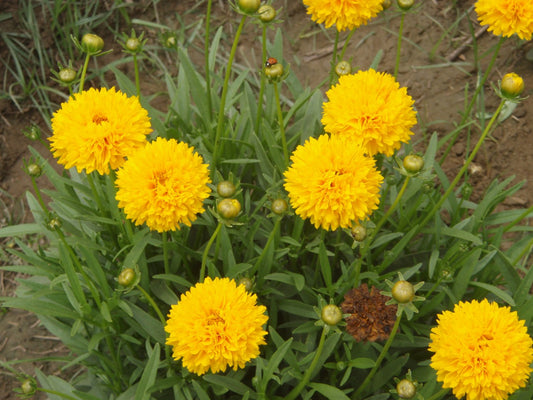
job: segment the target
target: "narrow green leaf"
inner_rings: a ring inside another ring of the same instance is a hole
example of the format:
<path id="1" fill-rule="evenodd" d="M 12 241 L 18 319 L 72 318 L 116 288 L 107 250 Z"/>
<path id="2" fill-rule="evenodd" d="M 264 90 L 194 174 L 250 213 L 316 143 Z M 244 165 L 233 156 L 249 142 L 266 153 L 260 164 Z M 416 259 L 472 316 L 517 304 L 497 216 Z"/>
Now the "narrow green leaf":
<path id="1" fill-rule="evenodd" d="M 158 370 L 160 361 L 160 347 L 158 342 L 154 346 L 144 369 L 144 371 L 138 384 L 135 394 L 134 400 L 150 400 L 151 398 L 149 388 L 154 385 Z"/>
<path id="2" fill-rule="evenodd" d="M 350 400 L 350 398 L 341 390 L 333 386 L 321 383 L 310 383 L 309 386 L 324 396 L 329 400 Z"/>
<path id="3" fill-rule="evenodd" d="M 479 287 L 484 289 L 490 292 L 511 306 L 516 306 L 516 304 L 512 297 L 507 293 L 495 286 L 481 282 L 474 281 L 470 281 L 470 285 Z"/>

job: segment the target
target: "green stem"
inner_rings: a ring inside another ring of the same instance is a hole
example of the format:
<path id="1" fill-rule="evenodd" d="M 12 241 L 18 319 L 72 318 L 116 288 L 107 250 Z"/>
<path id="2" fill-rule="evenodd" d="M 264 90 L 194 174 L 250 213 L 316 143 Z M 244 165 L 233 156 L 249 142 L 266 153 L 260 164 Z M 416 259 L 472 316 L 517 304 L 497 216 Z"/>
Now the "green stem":
<path id="1" fill-rule="evenodd" d="M 205 31 L 205 45 L 204 49 L 205 69 L 205 76 L 207 97 L 208 113 L 208 117 L 210 121 L 212 117 L 212 109 L 211 86 L 210 72 L 209 59 L 209 46 L 210 42 L 209 38 L 210 34 L 210 20 L 211 16 L 212 0 L 208 0 L 206 16 Z"/>
<path id="2" fill-rule="evenodd" d="M 163 249 L 164 267 L 165 274 L 169 274 L 170 273 L 169 266 L 168 247 L 168 236 L 166 231 L 165 230 L 162 234 L 162 245 Z"/>
<path id="3" fill-rule="evenodd" d="M 396 58 L 394 73 L 394 78 L 397 79 L 398 75 L 400 61 L 400 57 L 402 40 L 404 24 L 404 21 L 406 13 L 402 12 L 399 29 L 397 45 Z"/>
<path id="4" fill-rule="evenodd" d="M 74 397 L 73 397 L 64 393 L 49 389 L 41 388 L 42 387 L 38 387 L 34 390 L 47 393 L 58 396 L 64 399 L 71 400 L 77 400 L 80 398 Z"/>
<path id="5" fill-rule="evenodd" d="M 459 172 L 451 183 L 446 191 L 440 198 L 433 208 L 426 216 L 422 222 L 419 226 L 420 229 L 425 226 L 434 215 L 440 208 L 454 189 L 463 175 L 465 173 L 481 147 L 485 139 L 490 132 L 494 123 L 501 111 L 506 101 L 502 99 L 499 105 L 475 146 L 470 155 L 465 162 Z"/>
<path id="6" fill-rule="evenodd" d="M 279 92 L 278 83 L 274 81 L 273 83 L 274 87 L 276 101 L 278 121 L 281 137 L 283 151 L 285 163 L 284 170 L 289 164 L 289 155 L 288 151 L 286 138 L 284 126 L 284 121 L 282 112 Z"/>
<path id="7" fill-rule="evenodd" d="M 228 61 L 228 64 L 226 69 L 222 92 L 221 97 L 216 132 L 214 143 L 213 158 L 213 164 L 212 173 L 215 174 L 217 166 L 220 148 L 219 148 L 221 137 L 225 127 L 224 121 L 225 111 L 225 106 L 232 66 L 235 56 L 239 39 L 243 29 L 246 19 L 246 15 L 243 15 L 235 36 Z"/>
<path id="8" fill-rule="evenodd" d="M 86 56 L 82 70 L 78 92 L 82 92 L 83 90 L 86 74 L 88 67 L 89 60 L 90 58 L 90 54 L 87 54 Z"/>
<path id="9" fill-rule="evenodd" d="M 294 400 L 300 393 L 308 383 L 316 367 L 323 350 L 325 341 L 326 334 L 329 329 L 328 325 L 324 325 L 318 346 L 313 359 L 310 365 L 307 369 L 302 379 L 297 386 L 292 389 L 290 393 L 286 396 L 284 400 Z"/>
<path id="10" fill-rule="evenodd" d="M 400 310 L 399 314 L 396 319 L 392 329 L 389 337 L 376 361 L 374 366 L 363 382 L 358 388 L 353 395 L 351 399 L 358 399 L 361 393 L 371 380 L 377 371 L 382 362 L 386 355 L 391 345 L 398 330 L 400 323 L 402 315 L 402 311 Z"/>
<path id="11" fill-rule="evenodd" d="M 335 76 L 335 69 L 337 62 L 337 53 L 339 38 L 339 32 L 337 29 L 335 39 L 333 51 L 331 65 L 330 69 L 330 73 L 329 86 L 331 87 L 333 84 Z"/>
<path id="12" fill-rule="evenodd" d="M 166 325 L 166 320 L 160 309 L 153 299 L 149 294 L 142 286 L 138 285 L 137 284 L 137 288 L 143 295 L 154 310 L 158 316 L 163 326 Z"/>
<path id="13" fill-rule="evenodd" d="M 135 77 L 136 91 L 137 96 L 140 100 L 140 81 L 139 70 L 137 54 L 133 54 L 134 70 Z"/>
<path id="14" fill-rule="evenodd" d="M 489 75 L 493 67 L 500 49 L 505 39 L 501 37 L 495 48 L 492 58 L 478 86 L 477 86 L 472 98 L 469 103 L 463 115 L 459 126 L 463 125 L 469 117 L 471 113 L 473 106 Z M 461 130 L 458 130 L 451 140 L 441 158 L 439 162 L 442 165 L 452 148 Z"/>
<path id="15" fill-rule="evenodd" d="M 90 185 L 94 200 L 96 201 L 98 209 L 100 212 L 104 212 L 105 208 L 103 206 L 99 195 L 94 182 L 92 173 L 88 173 L 90 174 L 86 174 L 89 185 Z"/>
<path id="16" fill-rule="evenodd" d="M 261 125 L 263 106 L 263 100 L 266 83 L 266 75 L 262 70 L 261 75 L 259 97 L 255 129 L 256 134 L 259 135 Z M 262 34 L 262 61 L 266 60 L 267 54 L 266 39 L 266 33 L 267 29 L 266 25 L 263 25 Z"/>
<path id="17" fill-rule="evenodd" d="M 202 261 L 201 265 L 199 281 L 200 283 L 204 281 L 207 258 L 210 248 L 215 239 L 218 235 L 220 231 L 222 226 L 222 222 L 219 222 L 213 234 L 209 240 L 204 251 L 202 255 Z"/>
<path id="18" fill-rule="evenodd" d="M 355 28 L 351 30 L 347 37 L 345 41 L 340 55 L 339 60 L 340 61 L 344 60 L 345 53 L 347 49 L 349 42 L 356 30 L 356 28 Z"/>
<path id="19" fill-rule="evenodd" d="M 377 233 L 393 212 L 395 210 L 404 194 L 410 180 L 410 176 L 407 176 L 395 200 L 384 215 L 377 224 L 368 242 L 368 246 L 369 246 Z"/>
<path id="20" fill-rule="evenodd" d="M 47 220 L 51 219 L 50 218 L 50 212 L 47 207 L 44 201 L 43 200 L 39 187 L 37 186 L 35 177 L 31 177 L 32 185 L 38 201 L 40 205 L 45 213 Z"/>

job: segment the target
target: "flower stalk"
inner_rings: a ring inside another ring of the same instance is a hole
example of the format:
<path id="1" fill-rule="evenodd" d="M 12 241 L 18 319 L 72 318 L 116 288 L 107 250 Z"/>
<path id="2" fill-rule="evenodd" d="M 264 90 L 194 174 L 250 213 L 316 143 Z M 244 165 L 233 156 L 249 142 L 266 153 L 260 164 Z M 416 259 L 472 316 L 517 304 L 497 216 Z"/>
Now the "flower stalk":
<path id="1" fill-rule="evenodd" d="M 276 101 L 278 121 L 280 132 L 285 163 L 285 169 L 289 164 L 289 156 L 286 137 L 285 132 L 284 121 L 281 107 L 281 103 L 278 85 L 279 84 L 275 81 L 273 82 L 274 88 Z"/>
<path id="2" fill-rule="evenodd" d="M 204 280 L 205 276 L 205 272 L 208 254 L 211 247 L 214 241 L 217 237 L 220 231 L 222 226 L 222 222 L 219 222 L 214 232 L 208 242 L 206 246 L 202 255 L 202 260 L 200 272 L 199 281 L 201 284 Z"/>

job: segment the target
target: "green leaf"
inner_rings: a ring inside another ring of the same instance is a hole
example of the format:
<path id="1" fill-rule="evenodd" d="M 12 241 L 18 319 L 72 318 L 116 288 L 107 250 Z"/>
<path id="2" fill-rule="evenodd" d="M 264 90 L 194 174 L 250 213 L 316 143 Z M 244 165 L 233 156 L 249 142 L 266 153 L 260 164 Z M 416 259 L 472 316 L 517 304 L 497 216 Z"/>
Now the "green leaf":
<path id="1" fill-rule="evenodd" d="M 344 392 L 337 388 L 326 384 L 318 383 L 310 383 L 309 386 L 330 400 L 351 400 Z"/>
<path id="2" fill-rule="evenodd" d="M 480 246 L 483 244 L 483 241 L 477 236 L 471 233 L 461 229 L 457 229 L 448 227 L 444 225 L 440 228 L 443 235 L 454 237 L 471 242 L 475 245 Z"/>
<path id="3" fill-rule="evenodd" d="M 350 360 L 347 364 L 347 366 L 350 366 L 359 369 L 366 369 L 373 368 L 375 364 L 375 361 L 371 359 L 367 358 L 357 358 Z"/>
<path id="4" fill-rule="evenodd" d="M 153 348 L 150 354 L 142 375 L 137 387 L 135 394 L 134 400 L 150 400 L 151 398 L 149 388 L 154 385 L 157 374 L 160 362 L 160 348 L 159 343 L 156 343 Z"/>
<path id="5" fill-rule="evenodd" d="M 274 353 L 270 358 L 266 367 L 263 372 L 263 376 L 260 382 L 258 391 L 265 394 L 268 383 L 272 378 L 275 372 L 279 365 L 283 360 L 292 343 L 293 340 L 292 336 L 280 346 L 277 349 Z"/>
<path id="6" fill-rule="evenodd" d="M 40 224 L 32 223 L 26 224 L 12 225 L 0 229 L 0 237 L 12 237 L 29 235 L 34 234 L 40 234 L 44 233 L 45 229 Z"/>
<path id="7" fill-rule="evenodd" d="M 241 382 L 230 376 L 208 374 L 202 377 L 205 381 L 228 389 L 235 393 L 242 395 L 244 395 L 249 392 L 250 398 L 254 399 L 258 397 L 252 389 Z"/>
<path id="8" fill-rule="evenodd" d="M 484 289 L 490 292 L 511 306 L 516 306 L 516 304 L 512 297 L 507 293 L 495 286 L 481 282 L 474 281 L 470 281 L 470 285 L 479 287 Z"/>

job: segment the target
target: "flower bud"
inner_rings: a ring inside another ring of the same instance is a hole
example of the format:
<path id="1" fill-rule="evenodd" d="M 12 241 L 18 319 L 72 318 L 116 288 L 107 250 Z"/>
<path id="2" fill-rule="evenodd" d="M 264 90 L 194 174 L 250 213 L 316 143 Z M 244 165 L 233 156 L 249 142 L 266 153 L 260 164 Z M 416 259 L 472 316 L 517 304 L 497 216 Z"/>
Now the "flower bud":
<path id="1" fill-rule="evenodd" d="M 30 177 L 35 178 L 36 178 L 42 175 L 42 171 L 41 167 L 37 164 L 36 163 L 32 163 L 27 166 L 27 172 Z"/>
<path id="2" fill-rule="evenodd" d="M 26 395 L 31 395 L 35 393 L 36 389 L 34 382 L 30 379 L 25 379 L 21 384 L 20 388 L 23 394 Z"/>
<path id="3" fill-rule="evenodd" d="M 469 199 L 473 192 L 473 188 L 471 184 L 467 183 L 465 183 L 461 188 L 461 194 L 465 199 Z"/>
<path id="4" fill-rule="evenodd" d="M 333 304 L 328 304 L 330 305 L 327 305 L 322 308 L 321 317 L 322 321 L 331 326 L 333 326 L 339 323 L 342 319 L 342 313 L 341 309 L 337 306 Z"/>
<path id="5" fill-rule="evenodd" d="M 406 156 L 403 161 L 403 166 L 407 172 L 412 173 L 417 173 L 421 171 L 424 165 L 424 159 L 420 156 L 412 154 Z"/>
<path id="6" fill-rule="evenodd" d="M 62 83 L 67 85 L 73 82 L 76 78 L 77 74 L 75 70 L 71 68 L 67 67 L 61 69 L 58 74 L 59 79 Z"/>
<path id="7" fill-rule="evenodd" d="M 399 280 L 401 281 L 396 282 L 392 288 L 392 297 L 399 303 L 408 303 L 412 301 L 415 295 L 415 293 L 413 285 L 407 281 L 403 280 Z"/>
<path id="8" fill-rule="evenodd" d="M 52 230 L 54 230 L 60 228 L 61 228 L 62 224 L 60 219 L 56 217 L 52 217 L 54 218 L 50 218 L 48 222 L 48 228 Z"/>
<path id="9" fill-rule="evenodd" d="M 260 6 L 260 0 L 238 0 L 238 4 L 240 9 L 244 12 L 248 14 L 251 14 L 257 12 Z"/>
<path id="10" fill-rule="evenodd" d="M 131 37 L 126 40 L 125 44 L 125 48 L 129 51 L 134 52 L 136 53 L 141 51 L 142 45 L 141 41 L 137 38 L 135 37 Z"/>
<path id="11" fill-rule="evenodd" d="M 230 197 L 234 194 L 236 189 L 234 184 L 232 182 L 225 180 L 227 181 L 222 181 L 218 183 L 217 188 L 217 192 L 220 196 L 225 198 Z"/>
<path id="12" fill-rule="evenodd" d="M 272 21 L 276 16 L 276 11 L 272 6 L 268 5 L 263 5 L 258 9 L 259 18 L 261 21 L 267 23 Z"/>
<path id="13" fill-rule="evenodd" d="M 363 241 L 366 237 L 367 236 L 367 232 L 366 228 L 360 225 L 354 225 L 351 230 L 351 234 L 354 239 L 355 240 L 359 242 Z"/>
<path id="14" fill-rule="evenodd" d="M 277 63 L 266 66 L 264 69 L 265 74 L 269 80 L 273 80 L 271 81 L 277 80 L 283 76 L 284 69 L 282 64 L 278 63 Z"/>
<path id="15" fill-rule="evenodd" d="M 392 4 L 392 0 L 384 0 L 382 4 L 382 6 L 384 10 L 390 8 L 390 7 Z"/>
<path id="16" fill-rule="evenodd" d="M 397 0 L 397 3 L 401 10 L 406 11 L 410 9 L 414 4 L 414 0 Z"/>
<path id="17" fill-rule="evenodd" d="M 136 273 L 134 269 L 130 268 L 126 268 L 121 271 L 121 272 L 118 277 L 117 280 L 119 284 L 120 285 L 124 287 L 128 287 L 135 283 L 136 278 Z"/>
<path id="18" fill-rule="evenodd" d="M 217 208 L 219 213 L 223 218 L 230 219 L 235 218 L 239 214 L 241 210 L 241 206 L 240 202 L 236 199 L 231 199 L 228 198 L 221 200 L 218 204 Z"/>
<path id="19" fill-rule="evenodd" d="M 238 281 L 238 285 L 244 285 L 246 291 L 250 292 L 253 286 L 253 283 L 251 279 L 247 277 L 243 277 Z"/>
<path id="20" fill-rule="evenodd" d="M 103 49 L 104 45 L 103 39 L 99 36 L 91 33 L 86 33 L 82 38 L 81 45 L 83 50 L 89 54 L 95 54 L 99 52 Z"/>
<path id="21" fill-rule="evenodd" d="M 23 134 L 30 139 L 35 141 L 40 139 L 41 137 L 41 131 L 39 127 L 35 124 L 31 124 L 28 128 L 27 126 L 23 131 Z"/>
<path id="22" fill-rule="evenodd" d="M 280 215 L 284 214 L 287 211 L 288 205 L 285 199 L 279 198 L 272 201 L 271 209 L 275 214 Z"/>
<path id="23" fill-rule="evenodd" d="M 510 98 L 514 98 L 518 96 L 523 92 L 524 88 L 524 82 L 521 76 L 520 76 L 515 73 L 509 73 L 504 75 L 501 82 L 501 91 L 504 97 Z"/>
<path id="24" fill-rule="evenodd" d="M 410 399 L 414 397 L 416 393 L 416 388 L 415 384 L 411 381 L 407 379 L 403 379 L 396 385 L 396 390 L 400 398 L 405 399 Z"/>
<path id="25" fill-rule="evenodd" d="M 347 75 L 351 73 L 351 67 L 350 63 L 344 60 L 342 61 L 341 61 L 336 65 L 335 70 L 336 74 L 340 77 L 340 76 Z"/>

